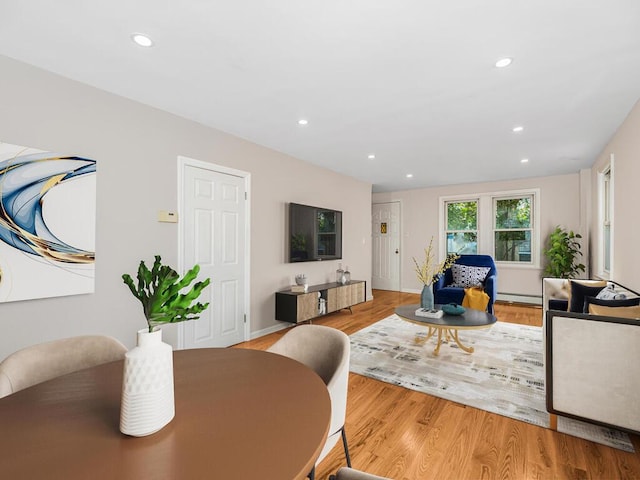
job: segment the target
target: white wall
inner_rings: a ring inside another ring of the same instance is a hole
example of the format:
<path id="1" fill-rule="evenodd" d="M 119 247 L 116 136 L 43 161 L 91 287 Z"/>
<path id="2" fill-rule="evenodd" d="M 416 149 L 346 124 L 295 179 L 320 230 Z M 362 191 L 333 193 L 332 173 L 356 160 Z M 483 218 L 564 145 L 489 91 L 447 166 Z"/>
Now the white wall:
<path id="1" fill-rule="evenodd" d="M 181 155 L 250 172 L 252 191 L 251 216 L 251 330 L 255 333 L 278 325 L 274 318 L 274 292 L 292 283 L 295 273 L 304 272 L 313 284 L 334 279 L 338 261 L 285 264 L 285 206 L 287 202 L 304 203 L 343 211 L 343 263 L 348 264 L 354 278 L 367 280 L 370 297 L 371 260 L 370 236 L 371 186 L 204 126 L 0 56 L 0 141 L 95 159 L 98 163 L 97 190 L 96 294 L 0 304 L 0 359 L 19 348 L 51 339 L 90 333 L 102 333 L 115 336 L 130 347 L 135 342 L 135 331 L 145 326 L 140 306 L 121 281 L 122 272 L 134 273 L 141 258 L 152 262 L 154 253 L 162 255 L 164 261 L 177 266 L 177 225 L 157 223 L 157 210 L 177 210 L 177 157 Z M 176 326 L 167 326 L 165 337 L 175 342 Z"/>
<path id="2" fill-rule="evenodd" d="M 618 282 L 636 291 L 640 291 L 640 261 L 638 251 L 640 235 L 639 216 L 638 212 L 640 201 L 640 100 L 631 110 L 629 114 L 597 159 L 592 168 L 593 210 L 593 219 L 591 231 L 592 253 L 592 271 L 597 273 L 597 267 L 602 255 L 602 249 L 598 233 L 598 175 L 609 162 L 612 154 L 614 158 L 614 206 L 613 280 Z"/>
<path id="3" fill-rule="evenodd" d="M 420 288 L 413 269 L 412 257 L 422 258 L 424 249 L 432 236 L 437 250 L 440 246 L 439 229 L 440 197 L 449 196 L 532 189 L 540 189 L 540 208 L 541 250 L 551 230 L 558 224 L 578 232 L 584 229 L 581 223 L 580 198 L 580 175 L 575 174 L 496 182 L 447 186 L 388 193 L 373 193 L 373 203 L 380 203 L 394 201 L 401 201 L 401 290 L 412 291 Z M 541 268 L 525 267 L 498 267 L 498 293 L 505 294 L 540 296 L 542 271 L 545 258 L 541 256 Z"/>

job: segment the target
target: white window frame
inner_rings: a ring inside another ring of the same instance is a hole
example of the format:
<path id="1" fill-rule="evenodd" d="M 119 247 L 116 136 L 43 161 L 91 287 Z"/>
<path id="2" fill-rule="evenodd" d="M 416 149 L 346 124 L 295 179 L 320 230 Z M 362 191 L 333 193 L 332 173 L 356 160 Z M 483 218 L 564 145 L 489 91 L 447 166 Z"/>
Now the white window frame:
<path id="1" fill-rule="evenodd" d="M 540 188 L 530 189 L 476 193 L 439 197 L 440 208 L 439 225 L 439 238 L 445 240 L 439 242 L 439 250 L 440 258 L 446 258 L 446 204 L 450 202 L 456 202 L 471 201 L 477 198 L 478 204 L 478 254 L 490 255 L 495 261 L 494 230 L 494 199 L 520 198 L 526 196 L 532 197 L 532 215 L 531 262 L 496 262 L 501 268 L 540 269 L 541 253 L 542 244 L 540 238 Z"/>
<path id="2" fill-rule="evenodd" d="M 480 242 L 481 244 L 480 235 L 480 202 L 478 197 L 468 197 L 466 198 L 462 198 L 446 200 L 443 204 L 443 215 L 444 235 L 441 234 L 439 238 L 444 238 L 444 254 L 446 257 L 447 247 L 447 240 L 448 233 L 465 233 L 476 232 L 476 247 L 479 254 L 480 252 Z M 447 205 L 450 203 L 471 203 L 476 202 L 476 230 L 448 230 L 448 210 Z"/>
<path id="3" fill-rule="evenodd" d="M 530 260 L 526 262 L 522 262 L 513 260 L 505 260 L 498 262 L 496 259 L 496 263 L 504 264 L 525 265 L 533 265 L 534 235 L 534 230 L 533 225 L 536 214 L 534 210 L 534 197 L 531 193 L 526 195 L 519 195 L 515 196 L 511 195 L 502 197 L 497 196 L 492 198 L 493 208 L 491 219 L 491 224 L 493 228 L 491 234 L 493 258 L 497 259 L 496 250 L 496 232 L 514 232 L 531 231 L 531 251 L 529 252 Z M 527 198 L 530 200 L 531 210 L 531 216 L 529 226 L 529 228 L 496 228 L 496 215 L 498 212 L 498 200 L 514 200 L 522 198 Z"/>
<path id="4" fill-rule="evenodd" d="M 598 245 L 597 276 L 604 279 L 609 279 L 613 278 L 614 255 L 614 169 L 614 155 L 610 154 L 610 160 L 598 173 Z M 605 227 L 608 223 L 609 230 L 609 269 L 606 268 Z"/>

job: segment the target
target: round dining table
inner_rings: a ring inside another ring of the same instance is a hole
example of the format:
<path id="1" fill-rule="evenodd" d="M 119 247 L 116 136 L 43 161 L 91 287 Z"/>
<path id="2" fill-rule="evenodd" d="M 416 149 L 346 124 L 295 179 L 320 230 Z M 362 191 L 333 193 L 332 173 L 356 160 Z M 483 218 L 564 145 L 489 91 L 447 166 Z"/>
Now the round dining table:
<path id="1" fill-rule="evenodd" d="M 304 479 L 311 470 L 324 445 L 329 429 L 331 406 L 327 388 L 315 372 L 295 360 L 268 352 L 243 349 L 196 349 L 174 351 L 175 418 L 157 433 L 144 437 L 130 437 L 119 432 L 119 423 L 123 360 L 79 371 L 33 386 L 0 399 L 0 477 L 10 479 L 121 480 L 164 479 L 277 480 Z"/>

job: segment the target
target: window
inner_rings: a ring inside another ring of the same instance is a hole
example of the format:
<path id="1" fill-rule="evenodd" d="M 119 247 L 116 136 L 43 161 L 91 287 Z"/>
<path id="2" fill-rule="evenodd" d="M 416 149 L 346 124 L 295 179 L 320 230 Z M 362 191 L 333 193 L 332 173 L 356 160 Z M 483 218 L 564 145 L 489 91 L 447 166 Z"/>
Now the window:
<path id="1" fill-rule="evenodd" d="M 440 244 L 440 257 L 444 258 L 449 253 L 468 254 L 483 254 L 492 256 L 502 267 L 540 268 L 541 253 L 539 207 L 540 189 L 521 190 L 478 193 L 456 196 L 440 197 L 440 238 L 444 239 Z"/>
<path id="2" fill-rule="evenodd" d="M 532 262 L 532 195 L 513 198 L 494 198 L 494 260 L 502 262 Z"/>
<path id="3" fill-rule="evenodd" d="M 612 232 L 612 184 L 611 165 L 602 173 L 602 194 L 601 203 L 602 207 L 601 224 L 602 246 L 602 274 L 611 275 L 611 268 L 612 246 L 611 242 Z"/>
<path id="4" fill-rule="evenodd" d="M 478 200 L 465 201 L 446 202 L 446 254 L 454 253 L 461 254 L 474 254 L 478 253 Z"/>
<path id="5" fill-rule="evenodd" d="M 603 269 L 607 274 L 610 270 L 611 248 L 611 211 L 610 207 L 611 193 L 611 172 L 609 168 L 603 175 L 603 221 L 602 225 L 603 233 Z"/>

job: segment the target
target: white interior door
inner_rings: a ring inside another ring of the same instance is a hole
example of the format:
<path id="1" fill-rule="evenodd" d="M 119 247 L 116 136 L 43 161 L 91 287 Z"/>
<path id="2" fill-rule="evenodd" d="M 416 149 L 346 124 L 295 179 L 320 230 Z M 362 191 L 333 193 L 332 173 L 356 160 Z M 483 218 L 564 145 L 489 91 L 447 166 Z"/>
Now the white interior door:
<path id="1" fill-rule="evenodd" d="M 400 205 L 399 201 L 372 205 L 372 248 L 373 252 L 372 267 L 372 288 L 376 289 L 400 291 Z"/>
<path id="2" fill-rule="evenodd" d="M 198 320 L 182 323 L 180 347 L 187 348 L 224 347 L 248 340 L 248 302 L 247 266 L 248 250 L 246 243 L 248 216 L 247 194 L 248 177 L 220 171 L 221 167 L 181 158 L 181 201 L 182 262 L 184 272 L 195 264 L 201 265 L 200 278 L 211 278 L 211 283 L 201 297 L 201 301 L 207 301 L 211 304 Z"/>

